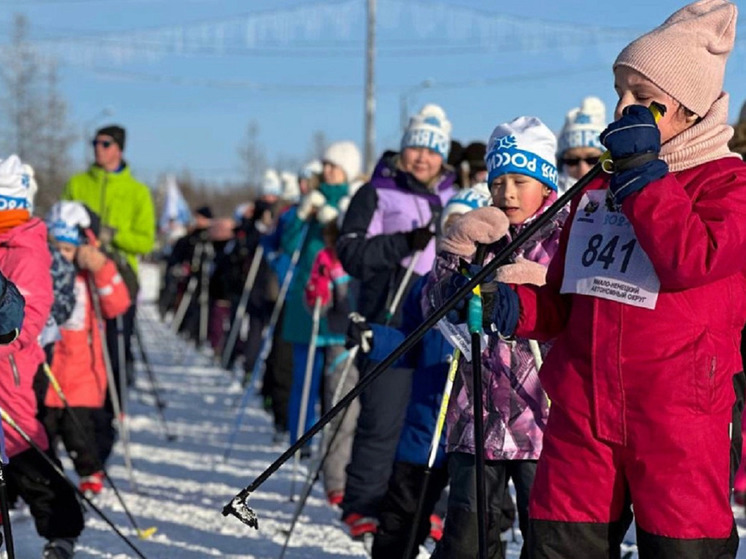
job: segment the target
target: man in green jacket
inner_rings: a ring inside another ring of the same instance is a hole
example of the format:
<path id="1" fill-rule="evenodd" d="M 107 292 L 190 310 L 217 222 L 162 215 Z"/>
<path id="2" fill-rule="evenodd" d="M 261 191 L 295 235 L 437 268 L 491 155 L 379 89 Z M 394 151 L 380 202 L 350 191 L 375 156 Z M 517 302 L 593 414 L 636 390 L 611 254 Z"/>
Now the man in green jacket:
<path id="1" fill-rule="evenodd" d="M 120 352 L 124 352 L 128 385 L 134 382 L 130 339 L 133 333 L 136 303 L 138 256 L 148 254 L 153 248 L 155 240 L 155 220 L 153 203 L 148 187 L 134 178 L 123 158 L 126 134 L 123 127 L 112 125 L 98 130 L 92 143 L 95 154 L 95 163 L 85 172 L 74 175 L 69 181 L 63 194 L 63 199 L 81 201 L 102 218 L 99 239 L 105 250 L 114 256 L 123 279 L 127 282 L 132 298 L 132 304 L 125 315 L 108 321 L 106 325 L 107 343 L 120 401 L 124 398 L 121 392 L 127 388 L 121 385 L 119 372 Z M 105 408 L 97 419 L 96 437 L 100 456 L 104 462 L 110 454 L 114 442 L 113 415 L 111 402 L 108 397 Z M 123 349 L 118 344 L 118 333 L 123 335 Z"/>

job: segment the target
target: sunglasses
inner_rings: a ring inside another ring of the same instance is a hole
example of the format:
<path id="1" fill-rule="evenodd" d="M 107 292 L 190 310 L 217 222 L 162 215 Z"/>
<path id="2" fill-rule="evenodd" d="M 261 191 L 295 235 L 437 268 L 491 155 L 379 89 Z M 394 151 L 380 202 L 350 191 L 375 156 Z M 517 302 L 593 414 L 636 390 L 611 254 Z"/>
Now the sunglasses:
<path id="1" fill-rule="evenodd" d="M 108 148 L 114 143 L 113 141 L 105 140 L 93 140 L 91 145 L 95 148 L 97 145 L 101 145 L 104 148 Z"/>
<path id="2" fill-rule="evenodd" d="M 561 160 L 563 164 L 572 167 L 578 166 L 582 160 L 589 165 L 592 166 L 596 165 L 600 161 L 600 156 L 590 156 L 587 157 L 564 158 Z"/>

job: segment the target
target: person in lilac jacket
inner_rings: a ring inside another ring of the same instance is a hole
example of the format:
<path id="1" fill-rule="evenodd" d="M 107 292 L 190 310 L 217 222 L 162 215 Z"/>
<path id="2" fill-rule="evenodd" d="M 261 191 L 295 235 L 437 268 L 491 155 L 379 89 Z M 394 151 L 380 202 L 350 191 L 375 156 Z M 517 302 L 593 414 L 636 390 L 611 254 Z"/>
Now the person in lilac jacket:
<path id="1" fill-rule="evenodd" d="M 441 107 L 427 104 L 418 114 L 412 117 L 402 139 L 400 153 L 386 152 L 376 166 L 370 181 L 358 190 L 351 202 L 342 225 L 337 251 L 343 266 L 350 276 L 359 281 L 359 293 L 356 310 L 369 321 L 399 327 L 401 312 L 389 318 L 387 312 L 413 258 L 418 254 L 411 280 L 401 300 L 405 299 L 408 291 L 418 278 L 430 271 L 435 257 L 434 234 L 443 206 L 453 196 L 456 174 L 446 163 L 451 143 L 451 125 Z M 411 370 L 396 369 L 386 373 L 364 391 L 360 399 L 361 406 L 342 505 L 343 519 L 349 526 L 352 537 L 363 537 L 376 531 L 380 503 L 386 491 L 410 393 Z M 362 377 L 370 370 L 363 357 L 358 365 Z"/>

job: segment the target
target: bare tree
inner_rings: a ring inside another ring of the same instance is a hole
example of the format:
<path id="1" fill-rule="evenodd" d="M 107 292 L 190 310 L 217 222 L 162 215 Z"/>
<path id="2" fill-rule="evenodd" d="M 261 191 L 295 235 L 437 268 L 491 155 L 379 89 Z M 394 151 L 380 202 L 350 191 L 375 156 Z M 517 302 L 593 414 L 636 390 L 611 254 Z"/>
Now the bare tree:
<path id="1" fill-rule="evenodd" d="M 247 126 L 246 133 L 243 140 L 238 149 L 238 153 L 240 158 L 247 184 L 254 190 L 260 184 L 263 174 L 267 167 L 267 160 L 265 152 L 259 140 L 259 134 L 260 130 L 257 122 L 253 120 Z"/>
<path id="2" fill-rule="evenodd" d="M 34 166 L 39 187 L 37 206 L 41 212 L 58 198 L 70 170 L 69 150 L 75 138 L 67 119 L 67 105 L 59 90 L 59 78 L 56 62 L 44 59 L 29 41 L 29 24 L 25 16 L 16 14 L 14 18 L 11 43 L 0 52 L 0 114 L 2 124 L 7 132 L 1 145 L 0 158 L 16 152 L 22 160 Z"/>

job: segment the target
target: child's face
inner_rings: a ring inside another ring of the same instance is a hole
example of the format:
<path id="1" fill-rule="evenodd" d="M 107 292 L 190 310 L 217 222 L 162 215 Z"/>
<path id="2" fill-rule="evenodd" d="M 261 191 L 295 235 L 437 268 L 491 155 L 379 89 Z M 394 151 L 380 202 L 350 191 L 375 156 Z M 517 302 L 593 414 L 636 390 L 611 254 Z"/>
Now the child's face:
<path id="1" fill-rule="evenodd" d="M 615 80 L 614 85 L 618 98 L 614 116 L 616 120 L 620 118 L 625 107 L 635 104 L 649 107 L 653 101 L 666 105 L 667 111 L 658 122 L 658 126 L 661 136 L 661 144 L 676 136 L 694 124 L 696 120 L 696 116 L 689 118 L 679 109 L 682 105 L 672 97 L 654 84 L 640 73 L 625 66 L 619 66 L 614 70 Z"/>
<path id="2" fill-rule="evenodd" d="M 323 167 L 323 180 L 326 184 L 333 185 L 338 185 L 346 183 L 347 179 L 344 170 L 340 167 L 329 162 L 324 162 Z"/>
<path id="3" fill-rule="evenodd" d="M 60 252 L 64 258 L 70 262 L 74 262 L 76 253 L 78 247 L 72 243 L 57 241 L 55 243 L 56 247 Z"/>
<path id="4" fill-rule="evenodd" d="M 491 186 L 492 200 L 493 204 L 504 212 L 507 216 L 511 225 L 519 225 L 534 215 L 542 206 L 550 192 L 549 188 L 535 178 L 519 174 L 506 174 L 493 179 Z"/>

